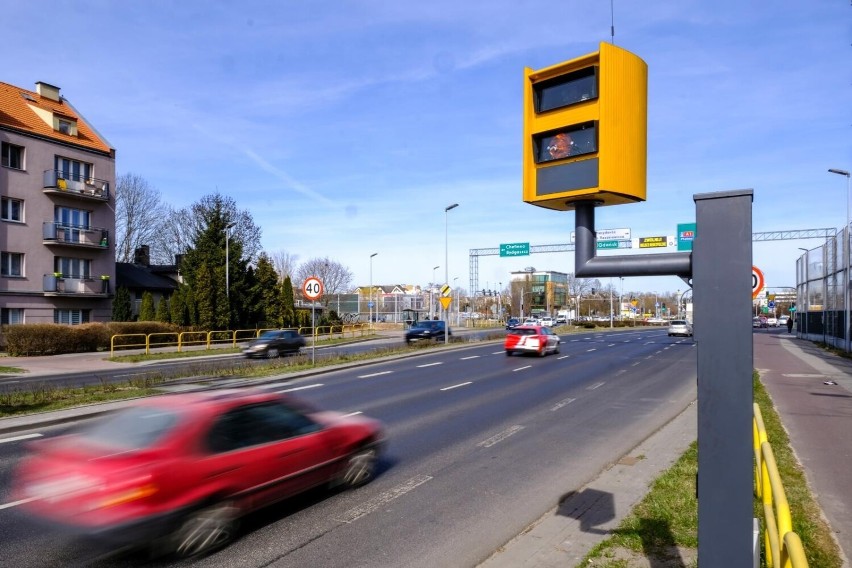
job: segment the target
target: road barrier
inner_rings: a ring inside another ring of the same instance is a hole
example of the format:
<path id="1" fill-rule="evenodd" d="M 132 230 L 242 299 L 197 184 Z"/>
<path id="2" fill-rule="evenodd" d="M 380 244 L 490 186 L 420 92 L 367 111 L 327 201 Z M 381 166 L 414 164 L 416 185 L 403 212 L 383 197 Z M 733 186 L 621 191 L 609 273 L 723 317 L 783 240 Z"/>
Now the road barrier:
<path id="1" fill-rule="evenodd" d="M 235 348 L 238 343 L 253 340 L 265 331 L 273 330 L 278 328 L 253 329 L 214 331 L 162 332 L 146 334 L 117 334 L 110 337 L 110 357 L 114 357 L 116 349 L 144 349 L 146 355 L 151 353 L 151 348 L 176 347 L 178 352 L 182 352 L 186 347 L 195 346 L 203 346 L 207 351 L 216 345 L 229 344 Z M 369 331 L 369 326 L 364 324 L 320 326 L 315 328 L 303 327 L 298 329 L 300 334 L 315 341 L 321 337 L 329 339 L 350 337 L 363 336 Z"/>
<path id="2" fill-rule="evenodd" d="M 766 564 L 768 568 L 807 568 L 808 564 L 800 538 L 792 529 L 792 520 L 786 495 L 768 438 L 759 405 L 753 403 L 753 444 L 755 459 L 755 496 L 762 501 L 764 513 L 764 537 L 766 556 Z"/>

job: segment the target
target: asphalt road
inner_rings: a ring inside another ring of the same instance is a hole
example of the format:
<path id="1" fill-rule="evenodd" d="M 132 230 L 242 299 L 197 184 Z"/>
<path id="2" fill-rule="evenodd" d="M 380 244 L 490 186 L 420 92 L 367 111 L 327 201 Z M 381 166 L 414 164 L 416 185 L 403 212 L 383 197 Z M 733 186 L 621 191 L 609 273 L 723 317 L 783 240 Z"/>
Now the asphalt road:
<path id="1" fill-rule="evenodd" d="M 500 344 L 491 343 L 318 375 L 295 381 L 281 380 L 280 386 L 320 406 L 375 416 L 386 423 L 390 442 L 378 479 L 359 490 L 331 495 L 318 491 L 248 518 L 237 542 L 208 558 L 180 563 L 187 566 L 366 567 L 475 566 L 515 535 L 649 435 L 682 411 L 695 397 L 695 348 L 691 339 L 668 338 L 664 329 L 567 336 L 559 354 L 546 357 L 506 357 Z M 115 554 L 95 560 L 103 552 L 64 536 L 35 529 L 19 521 L 14 507 L 0 508 L 0 532 L 4 536 L 0 566 L 96 565 L 100 566 L 161 565 L 135 555 Z M 0 507 L 5 505 L 10 470 L 22 450 L 23 440 L 0 443 Z M 50 432 L 19 432 L 16 437 Z"/>

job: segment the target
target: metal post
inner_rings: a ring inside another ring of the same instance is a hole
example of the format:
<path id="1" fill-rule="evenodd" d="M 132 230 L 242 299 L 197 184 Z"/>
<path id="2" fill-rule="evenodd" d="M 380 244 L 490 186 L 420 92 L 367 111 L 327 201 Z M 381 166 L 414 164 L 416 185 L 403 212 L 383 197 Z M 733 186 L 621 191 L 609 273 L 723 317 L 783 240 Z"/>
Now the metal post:
<path id="1" fill-rule="evenodd" d="M 448 212 L 454 208 L 458 207 L 458 203 L 455 203 L 445 207 L 445 277 L 444 284 L 448 285 L 449 281 L 448 274 Z M 449 313 L 447 309 L 444 309 L 445 333 L 445 345 L 448 341 L 449 327 Z"/>
<path id="2" fill-rule="evenodd" d="M 369 329 L 373 330 L 372 304 L 373 285 L 372 274 L 373 258 L 378 254 L 377 252 L 370 255 L 370 289 L 368 293 L 368 311 Z"/>
<path id="3" fill-rule="evenodd" d="M 844 229 L 841 233 L 843 240 L 843 245 L 840 249 L 844 255 L 844 336 L 845 352 L 850 353 L 850 295 L 849 291 L 850 277 L 850 249 L 849 251 L 850 237 L 849 231 L 850 225 L 850 178 L 852 175 L 849 171 L 845 170 L 831 168 L 827 172 L 845 176 L 847 179 L 846 204 L 846 223 Z"/>
<path id="4" fill-rule="evenodd" d="M 697 344 L 698 410 L 698 537 L 700 566 L 752 567 L 753 467 L 752 442 L 752 384 L 753 350 L 750 318 L 752 250 L 752 190 L 695 195 L 697 226 L 701 228 L 694 241 L 693 264 L 695 339 Z"/>

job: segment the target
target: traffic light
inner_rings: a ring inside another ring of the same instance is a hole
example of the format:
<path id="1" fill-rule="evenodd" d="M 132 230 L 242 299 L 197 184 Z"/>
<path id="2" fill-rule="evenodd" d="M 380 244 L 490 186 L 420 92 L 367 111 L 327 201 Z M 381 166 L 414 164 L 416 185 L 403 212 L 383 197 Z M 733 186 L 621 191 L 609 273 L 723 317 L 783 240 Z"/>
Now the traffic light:
<path id="1" fill-rule="evenodd" d="M 572 210 L 576 201 L 593 200 L 602 205 L 613 205 L 646 200 L 647 140 L 647 65 L 638 56 L 608 43 L 600 43 L 600 51 L 538 70 L 525 68 L 524 100 L 523 199 L 527 203 L 558 210 Z"/>

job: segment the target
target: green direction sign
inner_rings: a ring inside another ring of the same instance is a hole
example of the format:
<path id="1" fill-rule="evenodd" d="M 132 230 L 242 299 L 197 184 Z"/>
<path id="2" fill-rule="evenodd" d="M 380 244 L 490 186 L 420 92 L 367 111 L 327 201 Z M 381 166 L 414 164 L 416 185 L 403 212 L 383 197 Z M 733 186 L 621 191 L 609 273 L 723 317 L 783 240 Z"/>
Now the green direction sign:
<path id="1" fill-rule="evenodd" d="M 597 249 L 616 249 L 620 248 L 619 245 L 620 241 L 614 240 L 607 240 L 603 241 L 597 241 Z"/>
<path id="2" fill-rule="evenodd" d="M 696 232 L 696 223 L 683 223 L 677 225 L 677 234 L 678 242 L 677 240 L 678 251 L 691 251 Z"/>
<path id="3" fill-rule="evenodd" d="M 508 243 L 506 244 L 500 244 L 500 256 L 503 257 L 528 256 L 530 254 L 529 243 Z"/>

